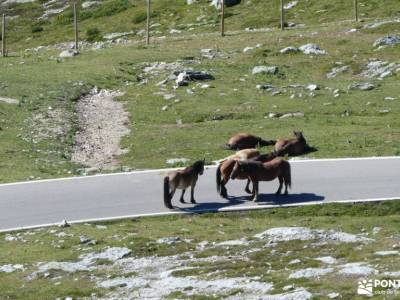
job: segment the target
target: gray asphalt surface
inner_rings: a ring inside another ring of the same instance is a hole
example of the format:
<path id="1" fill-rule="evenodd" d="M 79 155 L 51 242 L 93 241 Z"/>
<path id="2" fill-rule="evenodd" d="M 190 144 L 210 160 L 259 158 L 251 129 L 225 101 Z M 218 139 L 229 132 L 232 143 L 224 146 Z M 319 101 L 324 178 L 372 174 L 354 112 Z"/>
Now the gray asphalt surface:
<path id="1" fill-rule="evenodd" d="M 164 207 L 162 199 L 163 189 L 162 184 L 165 171 L 152 171 L 150 172 L 131 173 L 38 182 L 33 182 L 5 185 L 0 185 L 0 230 L 60 222 L 63 218 L 69 221 L 166 212 L 170 211 Z M 291 161 L 293 186 L 288 196 L 277 197 L 273 195 L 278 186 L 278 181 L 260 183 L 261 200 L 257 203 L 250 202 L 243 190 L 246 181 L 232 181 L 228 183 L 229 201 L 219 197 L 215 186 L 215 167 L 209 167 L 199 179 L 195 195 L 198 205 L 178 203 L 180 194 L 178 190 L 173 200 L 174 211 L 216 210 L 227 207 L 234 208 L 250 206 L 259 206 L 266 207 L 276 204 L 306 203 L 312 201 L 327 202 L 341 200 L 352 200 L 400 197 L 400 157 L 397 158 L 340 160 Z M 189 200 L 190 193 L 186 192 L 186 200 Z"/>

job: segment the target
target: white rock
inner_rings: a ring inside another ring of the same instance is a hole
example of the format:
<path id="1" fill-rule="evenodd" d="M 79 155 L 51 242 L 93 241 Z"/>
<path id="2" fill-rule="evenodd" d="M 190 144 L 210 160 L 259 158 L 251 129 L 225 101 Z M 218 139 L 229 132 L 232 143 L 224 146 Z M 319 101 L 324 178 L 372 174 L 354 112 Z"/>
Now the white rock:
<path id="1" fill-rule="evenodd" d="M 339 298 L 341 295 L 339 293 L 333 292 L 331 294 L 330 292 L 327 296 L 328 298 L 333 299 Z"/>
<path id="2" fill-rule="evenodd" d="M 254 47 L 246 47 L 243 49 L 243 53 L 248 53 L 254 50 Z"/>
<path id="3" fill-rule="evenodd" d="M 280 53 L 285 54 L 292 53 L 296 53 L 300 51 L 299 49 L 295 47 L 290 46 L 285 48 L 284 48 L 280 50 Z"/>
<path id="4" fill-rule="evenodd" d="M 0 272 L 9 273 L 11 273 L 17 270 L 23 271 L 24 270 L 24 266 L 21 264 L 9 264 L 1 266 L 0 267 Z"/>
<path id="5" fill-rule="evenodd" d="M 359 262 L 355 263 L 349 263 L 342 266 L 341 265 L 341 269 L 337 272 L 340 274 L 352 276 L 357 276 L 355 275 L 363 276 L 367 276 L 372 274 L 376 274 L 377 272 L 375 269 L 368 265 L 362 262 Z"/>
<path id="6" fill-rule="evenodd" d="M 79 53 L 78 51 L 69 49 L 70 50 L 66 50 L 60 53 L 59 56 L 61 58 L 68 58 L 73 57 L 78 55 Z"/>
<path id="7" fill-rule="evenodd" d="M 292 272 L 289 276 L 289 279 L 308 278 L 317 278 L 321 276 L 325 275 L 334 271 L 334 269 L 332 268 L 306 268 L 308 269 L 303 269 Z"/>
<path id="8" fill-rule="evenodd" d="M 326 256 L 322 257 L 318 257 L 314 259 L 317 260 L 327 264 L 334 264 L 338 261 L 333 257 L 329 256 Z"/>
<path id="9" fill-rule="evenodd" d="M 321 49 L 318 45 L 309 43 L 311 44 L 306 44 L 299 47 L 299 50 L 303 52 L 305 54 L 322 55 L 323 55 L 327 54 L 325 50 Z"/>
<path id="10" fill-rule="evenodd" d="M 253 75 L 260 74 L 270 74 L 274 75 L 278 73 L 279 70 L 278 67 L 274 66 L 257 66 L 253 68 L 252 73 Z"/>
<path id="11" fill-rule="evenodd" d="M 190 159 L 184 158 L 170 158 L 172 159 L 167 159 L 166 162 L 168 164 L 185 163 L 184 164 L 190 161 L 188 160 Z"/>
<path id="12" fill-rule="evenodd" d="M 391 256 L 396 255 L 396 256 L 400 254 L 400 252 L 396 250 L 389 250 L 387 251 L 378 251 L 374 253 L 374 255 L 381 256 Z"/>

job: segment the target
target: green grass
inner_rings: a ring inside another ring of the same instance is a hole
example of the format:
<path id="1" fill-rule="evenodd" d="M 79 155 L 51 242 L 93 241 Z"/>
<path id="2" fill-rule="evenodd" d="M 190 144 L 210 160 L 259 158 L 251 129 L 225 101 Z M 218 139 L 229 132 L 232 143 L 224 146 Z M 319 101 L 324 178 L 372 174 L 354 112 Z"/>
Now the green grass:
<path id="1" fill-rule="evenodd" d="M 8 274 L 0 272 L 0 289 L 3 297 L 14 299 L 23 299 L 32 292 L 41 299 L 70 296 L 79 297 L 90 296 L 94 291 L 98 297 L 106 294 L 107 290 L 95 288 L 90 278 L 91 274 L 101 278 L 140 276 L 134 272 L 126 274 L 112 268 L 112 263 L 100 260 L 95 264 L 103 267 L 91 272 L 80 272 L 69 274 L 52 270 L 47 278 L 42 275 L 33 280 L 26 280 L 27 276 L 36 271 L 36 262 L 61 261 L 77 261 L 79 255 L 100 250 L 107 246 L 114 247 L 126 247 L 132 250 L 133 256 L 138 258 L 151 256 L 160 257 L 193 253 L 195 258 L 206 258 L 213 255 L 239 257 L 248 250 L 256 249 L 260 250 L 244 255 L 249 259 L 243 260 L 237 259 L 208 262 L 194 262 L 187 265 L 190 269 L 174 271 L 173 275 L 178 277 L 193 276 L 205 279 L 260 276 L 260 281 L 273 282 L 275 287 L 273 293 L 282 293 L 281 288 L 289 284 L 305 287 L 317 297 L 318 292 L 323 295 L 333 291 L 341 293 L 344 299 L 358 299 L 355 293 L 358 278 L 337 276 L 333 273 L 317 280 L 309 279 L 287 279 L 288 272 L 309 267 L 327 267 L 313 257 L 328 256 L 336 257 L 340 264 L 364 261 L 384 271 L 397 271 L 400 267 L 399 260 L 392 256 L 378 258 L 372 254 L 376 251 L 392 249 L 392 245 L 398 243 L 398 227 L 400 223 L 400 201 L 360 204 L 331 204 L 293 208 L 271 209 L 262 211 L 174 216 L 140 218 L 115 222 L 102 223 L 107 229 L 97 229 L 95 224 L 74 225 L 66 229 L 52 228 L 14 233 L 20 240 L 16 241 L 4 241 L 6 234 L 0 234 L 0 265 L 24 263 L 26 270 Z M 315 246 L 309 241 L 292 241 L 279 243 L 273 248 L 262 248 L 266 241 L 258 241 L 251 236 L 270 228 L 284 226 L 301 226 L 317 229 L 332 229 L 355 234 L 367 234 L 376 241 L 364 245 L 358 244 L 335 244 L 329 243 Z M 210 243 L 245 238 L 254 242 L 250 245 L 213 248 Z M 168 246 L 156 243 L 158 238 L 177 236 L 186 241 Z M 79 238 L 81 234 L 97 241 L 95 246 L 86 246 L 80 243 Z M 210 242 L 209 247 L 202 251 L 196 251 L 196 245 L 205 240 Z M 294 265 L 287 264 L 295 258 L 301 258 L 301 263 Z M 378 226 L 382 228 L 378 234 L 371 235 L 373 228 Z M 68 235 L 60 238 L 54 235 L 62 231 Z M 188 298 L 182 290 L 184 300 Z M 174 293 L 169 297 L 180 296 Z M 374 278 L 382 277 L 377 274 Z"/>

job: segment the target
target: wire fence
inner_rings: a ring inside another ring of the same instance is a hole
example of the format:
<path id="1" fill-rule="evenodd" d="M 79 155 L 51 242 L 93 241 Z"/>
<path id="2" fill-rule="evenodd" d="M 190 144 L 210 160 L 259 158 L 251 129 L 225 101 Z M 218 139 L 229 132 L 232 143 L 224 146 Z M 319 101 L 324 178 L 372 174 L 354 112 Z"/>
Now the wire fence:
<path id="1" fill-rule="evenodd" d="M 74 35 L 74 47 L 75 51 L 78 51 L 79 43 L 79 37 L 78 16 L 77 3 L 75 0 L 72 4 L 73 17 Z M 218 12 L 220 20 L 220 31 L 221 37 L 225 37 L 226 25 L 225 27 L 226 9 L 226 0 L 220 0 L 216 3 L 219 8 Z M 153 0 L 143 0 L 146 1 L 146 44 L 149 45 L 151 40 L 151 25 L 150 27 L 151 19 L 152 9 L 151 2 Z M 6 14 L 2 14 L 1 47 L 1 56 L 6 58 L 7 54 L 7 47 L 6 41 L 7 33 Z M 279 9 L 280 7 L 280 29 L 283 30 L 285 29 L 285 0 L 275 0 L 280 2 Z M 357 23 L 359 21 L 358 4 L 358 0 L 350 0 L 353 1 L 354 19 Z"/>

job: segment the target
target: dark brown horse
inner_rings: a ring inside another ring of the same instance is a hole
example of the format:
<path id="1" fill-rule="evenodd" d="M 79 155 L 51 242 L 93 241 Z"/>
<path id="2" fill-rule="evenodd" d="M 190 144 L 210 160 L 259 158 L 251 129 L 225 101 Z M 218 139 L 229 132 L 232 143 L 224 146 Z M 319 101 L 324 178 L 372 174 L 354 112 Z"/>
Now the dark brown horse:
<path id="1" fill-rule="evenodd" d="M 173 207 L 171 202 L 174 195 L 176 189 L 182 189 L 182 193 L 180 199 L 180 203 L 185 203 L 184 199 L 184 195 L 186 190 L 190 185 L 191 189 L 191 203 L 196 203 L 194 196 L 194 189 L 198 180 L 198 176 L 203 174 L 204 170 L 205 160 L 201 160 L 194 163 L 194 164 L 184 169 L 170 172 L 168 174 L 164 179 L 164 203 L 167 208 L 172 209 Z"/>
<path id="2" fill-rule="evenodd" d="M 231 174 L 235 165 L 236 161 L 240 161 L 242 159 L 232 159 L 232 158 L 221 162 L 218 167 L 216 172 L 216 176 L 217 192 L 224 198 L 228 198 L 228 194 L 226 186 L 231 176 Z M 270 153 L 261 155 L 253 153 L 246 158 L 252 161 L 267 162 L 277 157 L 280 154 L 277 152 Z M 249 178 L 245 176 L 246 177 L 237 177 L 236 179 L 247 180 L 245 191 L 250 194 L 252 193 L 249 188 L 250 182 Z M 246 150 L 241 150 L 244 151 Z"/>
<path id="3" fill-rule="evenodd" d="M 244 149 L 260 147 L 264 146 L 273 145 L 275 144 L 275 140 L 265 140 L 260 137 L 249 134 L 243 133 L 238 133 L 231 137 L 228 142 L 225 146 L 226 149 L 233 150 L 240 150 Z"/>
<path id="4" fill-rule="evenodd" d="M 271 181 L 278 177 L 280 184 L 276 194 L 280 196 L 283 184 L 285 184 L 285 194 L 289 193 L 288 192 L 288 187 L 291 187 L 291 170 L 289 162 L 279 157 L 277 157 L 268 162 L 263 163 L 256 161 L 236 161 L 231 175 L 231 179 L 244 178 L 246 177 L 250 179 L 253 185 L 253 196 L 252 201 L 258 201 L 259 185 L 259 181 Z"/>
<path id="5" fill-rule="evenodd" d="M 279 152 L 283 157 L 285 155 L 294 156 L 303 154 L 307 152 L 308 146 L 306 140 L 303 135 L 302 132 L 296 131 L 294 131 L 294 138 L 290 139 L 278 139 L 275 144 L 275 151 Z"/>

